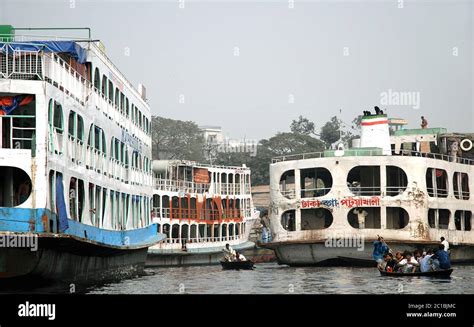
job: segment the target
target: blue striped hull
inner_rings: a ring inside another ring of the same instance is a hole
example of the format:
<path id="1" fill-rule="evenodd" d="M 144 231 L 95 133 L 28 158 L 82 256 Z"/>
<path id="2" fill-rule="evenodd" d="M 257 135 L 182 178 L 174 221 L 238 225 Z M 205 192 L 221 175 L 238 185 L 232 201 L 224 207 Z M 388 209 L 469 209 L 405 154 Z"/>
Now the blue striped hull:
<path id="1" fill-rule="evenodd" d="M 166 236 L 157 232 L 157 226 L 153 224 L 144 228 L 124 231 L 117 231 L 107 230 L 84 224 L 72 220 L 68 220 L 69 227 L 62 233 L 57 233 L 56 221 L 55 216 L 45 209 L 0 208 L 0 239 L 5 239 L 9 237 L 36 237 L 37 249 L 30 247 L 18 247 L 5 244 L 0 244 L 0 278 L 34 278 L 91 283 L 106 280 L 126 278 L 141 273 L 145 264 L 148 247 L 162 240 Z"/>

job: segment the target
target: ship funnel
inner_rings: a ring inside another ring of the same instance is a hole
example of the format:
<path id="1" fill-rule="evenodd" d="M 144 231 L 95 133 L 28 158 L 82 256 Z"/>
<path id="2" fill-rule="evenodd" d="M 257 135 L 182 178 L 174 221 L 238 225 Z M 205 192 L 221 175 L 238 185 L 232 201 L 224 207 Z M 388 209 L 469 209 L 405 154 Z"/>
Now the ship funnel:
<path id="1" fill-rule="evenodd" d="M 368 148 L 373 147 L 382 148 L 383 155 L 391 155 L 391 147 L 389 129 L 387 115 L 383 114 L 384 115 L 367 115 L 362 117 L 361 124 L 361 130 L 360 147 Z"/>

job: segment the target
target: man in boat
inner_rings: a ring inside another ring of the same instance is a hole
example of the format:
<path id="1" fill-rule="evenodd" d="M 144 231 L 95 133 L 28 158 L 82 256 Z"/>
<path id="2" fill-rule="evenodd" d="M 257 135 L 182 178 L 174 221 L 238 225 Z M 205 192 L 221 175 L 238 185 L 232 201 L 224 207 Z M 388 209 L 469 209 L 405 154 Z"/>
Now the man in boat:
<path id="1" fill-rule="evenodd" d="M 410 252 L 406 252 L 404 256 L 404 259 L 400 261 L 397 265 L 397 266 L 401 271 L 405 273 L 416 272 L 416 270 L 419 266 L 419 264 Z"/>
<path id="2" fill-rule="evenodd" d="M 449 253 L 444 249 L 444 245 L 440 243 L 439 248 L 436 252 L 432 257 L 432 259 L 436 261 L 439 268 L 440 269 L 450 269 L 451 267 L 450 259 L 449 257 Z"/>
<path id="3" fill-rule="evenodd" d="M 224 250 L 223 248 L 224 256 L 224 260 L 227 261 L 234 261 L 236 254 L 235 250 L 227 243 L 225 246 Z"/>
<path id="4" fill-rule="evenodd" d="M 235 261 L 246 261 L 246 259 L 241 253 L 237 252 L 235 252 Z"/>
<path id="5" fill-rule="evenodd" d="M 383 238 L 380 236 L 378 236 L 378 240 L 373 242 L 374 247 L 373 254 L 373 258 L 377 263 L 378 268 L 382 268 L 382 264 L 384 261 L 383 257 L 388 251 L 389 253 L 389 249 Z"/>
<path id="6" fill-rule="evenodd" d="M 385 267 L 385 271 L 389 272 L 393 272 L 398 262 L 393 258 L 393 254 L 391 253 L 387 253 L 384 255 Z"/>
<path id="7" fill-rule="evenodd" d="M 433 267 L 432 265 L 433 259 L 432 261 L 433 251 L 430 249 L 428 249 L 426 253 L 420 261 L 420 271 L 423 272 L 428 272 L 433 271 Z"/>

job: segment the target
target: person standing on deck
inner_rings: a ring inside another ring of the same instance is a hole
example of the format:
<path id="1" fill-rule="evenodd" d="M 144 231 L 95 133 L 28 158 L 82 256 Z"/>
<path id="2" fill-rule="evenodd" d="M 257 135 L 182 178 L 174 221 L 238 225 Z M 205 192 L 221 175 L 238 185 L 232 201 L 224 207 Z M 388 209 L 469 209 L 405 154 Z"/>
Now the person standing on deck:
<path id="1" fill-rule="evenodd" d="M 423 129 L 426 129 L 428 125 L 428 123 L 424 116 L 421 116 L 421 122 L 422 120 L 421 124 L 421 128 Z"/>
<path id="2" fill-rule="evenodd" d="M 449 252 L 449 242 L 443 237 L 440 238 L 441 242 L 441 243 L 444 247 L 444 251 Z"/>
<path id="3" fill-rule="evenodd" d="M 357 215 L 358 217 L 358 221 L 359 229 L 364 229 L 365 227 L 365 220 L 368 213 L 366 210 L 357 208 L 353 210 L 353 213 Z"/>
<path id="4" fill-rule="evenodd" d="M 378 235 L 378 240 L 373 242 L 374 247 L 373 254 L 373 258 L 377 263 L 377 265 L 380 269 L 382 262 L 383 264 L 384 260 L 383 256 L 388 252 L 389 252 L 389 248 L 382 237 Z"/>

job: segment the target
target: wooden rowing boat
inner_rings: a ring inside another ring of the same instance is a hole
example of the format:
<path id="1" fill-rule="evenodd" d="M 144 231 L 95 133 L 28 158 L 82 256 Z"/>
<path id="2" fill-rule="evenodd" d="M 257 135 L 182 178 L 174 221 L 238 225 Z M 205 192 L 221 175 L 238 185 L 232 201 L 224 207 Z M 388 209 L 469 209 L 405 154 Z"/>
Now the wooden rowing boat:
<path id="1" fill-rule="evenodd" d="M 402 273 L 400 272 L 389 272 L 382 270 L 379 269 L 381 275 L 384 276 L 394 277 L 417 276 L 435 277 L 442 278 L 446 278 L 450 277 L 450 276 L 453 271 L 453 269 L 440 270 L 427 272 Z"/>

